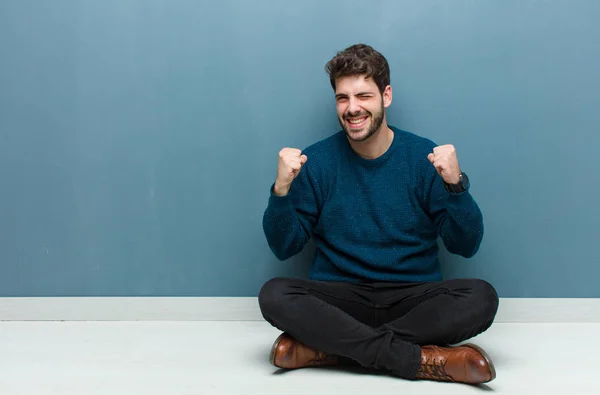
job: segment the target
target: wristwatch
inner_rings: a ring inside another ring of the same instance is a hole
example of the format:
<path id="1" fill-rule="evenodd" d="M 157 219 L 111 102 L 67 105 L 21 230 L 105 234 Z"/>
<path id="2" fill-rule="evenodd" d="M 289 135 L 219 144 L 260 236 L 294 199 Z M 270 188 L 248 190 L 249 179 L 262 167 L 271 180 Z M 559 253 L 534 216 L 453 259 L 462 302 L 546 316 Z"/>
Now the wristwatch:
<path id="1" fill-rule="evenodd" d="M 455 184 L 451 184 L 444 182 L 445 187 L 448 192 L 451 193 L 460 193 L 465 191 L 469 189 L 470 184 L 469 180 L 467 176 L 463 171 L 459 176 L 459 182 Z"/>

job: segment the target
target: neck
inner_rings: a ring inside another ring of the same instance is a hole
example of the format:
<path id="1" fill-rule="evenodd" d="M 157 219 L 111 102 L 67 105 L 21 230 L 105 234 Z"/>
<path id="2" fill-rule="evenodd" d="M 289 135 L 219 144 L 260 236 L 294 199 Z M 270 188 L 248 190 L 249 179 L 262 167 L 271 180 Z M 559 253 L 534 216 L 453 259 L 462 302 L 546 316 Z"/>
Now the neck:
<path id="1" fill-rule="evenodd" d="M 389 128 L 384 119 L 384 121 L 378 131 L 365 141 L 353 141 L 349 139 L 348 140 L 353 150 L 360 156 L 366 159 L 376 159 L 385 153 L 390 147 L 394 138 L 394 132 Z"/>

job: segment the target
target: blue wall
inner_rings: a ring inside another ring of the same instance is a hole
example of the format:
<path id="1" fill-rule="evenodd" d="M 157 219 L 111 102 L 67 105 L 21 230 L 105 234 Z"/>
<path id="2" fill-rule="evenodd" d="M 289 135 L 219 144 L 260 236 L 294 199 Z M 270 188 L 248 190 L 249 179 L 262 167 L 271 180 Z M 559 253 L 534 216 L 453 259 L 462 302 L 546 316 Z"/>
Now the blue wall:
<path id="1" fill-rule="evenodd" d="M 283 146 L 303 147 L 337 131 L 333 94 L 323 67 L 332 55 L 351 44 L 366 41 L 384 54 L 391 64 L 394 101 L 388 113 L 391 124 L 457 147 L 461 164 L 472 180 L 472 192 L 485 214 L 486 235 L 479 254 L 471 260 L 443 255 L 446 276 L 475 276 L 491 281 L 503 297 L 599 297 L 600 255 L 597 243 L 600 216 L 598 162 L 600 134 L 600 2 L 594 1 L 324 1 L 169 1 L 165 0 L 43 1 L 4 0 L 0 2 L 0 296 L 93 295 L 153 295 L 254 296 L 267 278 L 280 275 L 306 276 L 312 245 L 300 256 L 280 263 L 271 255 L 262 232 L 261 218 L 276 171 L 277 153 Z"/>

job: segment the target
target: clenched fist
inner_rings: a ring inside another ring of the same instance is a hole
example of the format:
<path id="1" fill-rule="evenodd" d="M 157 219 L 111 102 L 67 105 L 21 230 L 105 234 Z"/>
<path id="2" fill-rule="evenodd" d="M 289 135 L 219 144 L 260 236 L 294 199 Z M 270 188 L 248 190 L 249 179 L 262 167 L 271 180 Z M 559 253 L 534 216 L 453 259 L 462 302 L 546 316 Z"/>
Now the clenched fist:
<path id="1" fill-rule="evenodd" d="M 307 160 L 307 156 L 302 154 L 301 150 L 292 148 L 284 148 L 279 152 L 278 173 L 274 188 L 274 193 L 279 196 L 285 196 L 289 191 L 292 183 L 299 173 L 302 167 Z"/>
<path id="2" fill-rule="evenodd" d="M 428 154 L 428 159 L 434 166 L 439 174 L 447 184 L 459 184 L 461 171 L 459 165 L 455 148 L 453 145 L 443 145 L 434 148 L 433 153 Z"/>

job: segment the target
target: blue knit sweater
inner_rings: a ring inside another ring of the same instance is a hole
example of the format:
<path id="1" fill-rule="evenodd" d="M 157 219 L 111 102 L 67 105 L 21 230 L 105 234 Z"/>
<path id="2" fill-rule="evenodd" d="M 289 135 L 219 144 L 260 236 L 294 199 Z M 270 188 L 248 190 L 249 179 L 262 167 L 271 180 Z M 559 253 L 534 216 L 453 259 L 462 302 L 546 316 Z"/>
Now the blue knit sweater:
<path id="1" fill-rule="evenodd" d="M 430 140 L 390 126 L 394 133 L 394 139 L 389 149 L 377 159 L 364 159 L 353 151 L 343 131 L 316 143 L 302 151 L 309 158 L 286 196 L 280 197 L 274 194 L 272 185 L 269 201 L 263 217 L 263 227 L 269 246 L 277 258 L 284 260 L 300 252 L 311 236 L 315 239 L 316 251 L 310 273 L 310 279 L 327 281 L 368 282 L 424 282 L 441 280 L 437 238 L 441 237 L 448 251 L 466 257 L 472 257 L 479 248 L 483 235 L 483 223 L 481 211 L 468 190 L 457 195 L 447 192 L 440 177 L 427 157 L 436 145 Z"/>

